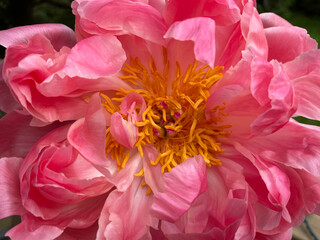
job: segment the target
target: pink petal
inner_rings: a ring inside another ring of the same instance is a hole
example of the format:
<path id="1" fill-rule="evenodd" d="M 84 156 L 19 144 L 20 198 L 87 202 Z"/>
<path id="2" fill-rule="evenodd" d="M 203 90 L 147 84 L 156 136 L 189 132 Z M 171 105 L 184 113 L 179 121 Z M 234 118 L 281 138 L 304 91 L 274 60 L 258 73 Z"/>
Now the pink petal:
<path id="1" fill-rule="evenodd" d="M 199 17 L 203 16 L 212 18 L 218 25 L 230 25 L 240 20 L 240 10 L 236 4 L 233 0 L 221 1 L 217 0 L 213 1 L 205 0 L 196 1 L 192 0 L 174 0 L 167 2 L 164 14 L 166 21 L 169 25 L 177 21 L 181 21 L 185 20 L 189 18 Z"/>
<path id="2" fill-rule="evenodd" d="M 252 152 L 259 155 L 269 161 L 282 163 L 284 165 L 299 169 L 303 169 L 316 176 L 320 176 L 320 163 L 319 159 L 320 155 L 320 151 L 318 146 L 320 146 L 320 132 L 319 127 L 300 124 L 291 119 L 286 125 L 276 132 L 270 135 L 262 137 L 257 137 L 247 142 L 245 146 Z"/>
<path id="3" fill-rule="evenodd" d="M 146 195 L 146 188 L 141 188 L 141 178 L 135 178 L 130 187 L 125 192 L 113 191 L 109 196 L 103 209 L 99 222 L 99 228 L 97 236 L 97 239 L 140 239 L 147 231 L 147 226 L 152 225 L 152 220 L 149 212 L 152 201 L 151 197 Z"/>
<path id="4" fill-rule="evenodd" d="M 127 115 L 133 103 L 135 103 L 135 107 L 139 107 L 140 109 L 138 114 L 139 114 L 141 118 L 142 114 L 147 108 L 144 98 L 139 94 L 134 92 L 132 92 L 127 95 L 126 95 L 122 101 L 120 106 L 120 110 L 121 114 L 126 115 Z"/>
<path id="5" fill-rule="evenodd" d="M 95 35 L 99 35 L 109 33 L 117 35 L 132 34 L 142 38 L 146 40 L 160 44 L 164 44 L 163 36 L 166 30 L 166 26 L 162 17 L 158 11 L 152 7 L 144 3 L 125 0 L 113 0 L 107 2 L 103 0 L 81 2 L 78 6 L 74 4 L 74 10 L 79 16 L 79 24 L 76 24 L 76 29 L 80 29 L 80 32 Z"/>
<path id="6" fill-rule="evenodd" d="M 269 51 L 268 60 L 276 59 L 277 60 L 284 63 L 292 60 L 304 52 L 313 49 L 317 49 L 317 42 L 308 35 L 306 30 L 298 27 L 284 27 L 274 27 L 265 29 L 265 34 L 267 39 Z"/>
<path id="7" fill-rule="evenodd" d="M 54 239 L 60 235 L 63 231 L 63 230 L 56 226 L 52 225 L 40 225 L 39 220 L 35 219 L 34 220 L 29 218 L 30 219 L 26 219 L 16 226 L 7 232 L 6 235 L 10 237 L 11 239 L 24 240 L 27 238 L 38 239 L 49 240 Z"/>
<path id="8" fill-rule="evenodd" d="M 273 63 L 273 75 L 268 88 L 267 94 L 271 105 L 263 113 L 259 115 L 253 123 L 251 123 L 252 133 L 255 134 L 268 134 L 272 132 L 276 131 L 289 121 L 290 117 L 294 114 L 296 110 L 296 106 L 294 104 L 294 97 L 293 88 L 291 82 L 283 72 L 280 66 L 276 63 Z M 259 71 L 255 76 L 254 74 L 252 81 L 258 81 L 266 83 L 266 78 L 270 77 L 270 73 L 265 72 L 263 73 Z M 262 87 L 261 83 L 259 87 Z"/>
<path id="9" fill-rule="evenodd" d="M 243 15 L 242 13 L 241 20 L 241 27 L 242 33 L 246 42 L 246 48 L 250 48 L 251 49 L 262 58 L 266 59 L 268 55 L 267 43 L 265 35 L 263 30 L 263 26 L 260 18 L 256 8 L 254 7 L 252 2 L 250 2 L 244 6 Z"/>
<path id="10" fill-rule="evenodd" d="M 197 197 L 207 189 L 206 166 L 205 162 L 202 157 L 197 156 L 187 160 L 183 163 L 174 168 L 168 173 L 165 174 L 164 179 L 165 191 L 154 194 L 154 200 L 152 206 L 152 210 L 155 215 L 161 219 L 173 222 L 175 221 L 186 212 Z"/>
<path id="11" fill-rule="evenodd" d="M 108 35 L 102 36 L 94 36 L 83 40 L 79 42 L 71 49 L 70 53 L 67 58 L 65 68 L 61 71 L 70 77 L 74 77 L 76 76 L 86 78 L 97 78 L 112 75 L 117 73 L 121 68 L 126 58 L 125 53 L 122 48 L 120 42 L 114 36 Z"/>
<path id="12" fill-rule="evenodd" d="M 110 176 L 110 170 L 114 171 L 116 167 L 112 162 L 106 160 L 105 153 L 105 133 L 106 125 L 105 120 L 104 110 L 101 105 L 101 101 L 99 93 L 92 95 L 85 118 L 80 119 L 73 123 L 70 128 L 68 134 L 68 140 L 72 146 L 78 150 L 81 155 L 82 155 L 91 162 L 96 165 L 99 170 L 107 176 Z M 111 167 L 108 171 L 107 167 Z"/>
<path id="13" fill-rule="evenodd" d="M 0 218 L 3 218 L 14 215 L 22 215 L 26 211 L 22 205 L 20 192 L 19 170 L 22 159 L 13 157 L 11 158 L 0 158 L 0 192 L 1 196 L 0 203 Z"/>
<path id="14" fill-rule="evenodd" d="M 135 122 L 127 121 L 123 119 L 120 113 L 117 112 L 113 114 L 112 113 L 111 120 L 110 132 L 117 142 L 126 147 L 130 149 L 131 149 L 135 146 L 134 145 L 138 139 L 138 129 L 135 125 Z"/>
<path id="15" fill-rule="evenodd" d="M 3 61 L 1 61 L 0 64 L 0 109 L 5 112 L 8 113 L 12 111 L 20 106 L 18 103 L 14 98 L 10 90 L 4 80 L 2 74 L 3 65 Z"/>
<path id="16" fill-rule="evenodd" d="M 320 89 L 320 80 L 319 76 L 320 72 L 320 50 L 312 50 L 302 54 L 291 62 L 287 62 L 283 67 L 285 72 L 289 77 L 292 81 L 293 87 L 294 87 L 295 97 L 298 105 L 296 114 L 299 115 L 304 116 L 308 118 L 320 120 L 320 102 L 315 100 L 318 98 Z"/>
<path id="17" fill-rule="evenodd" d="M 144 178 L 149 187 L 151 188 L 153 193 L 162 192 L 164 191 L 164 176 L 161 171 L 161 166 L 158 164 L 155 166 L 151 164 L 151 161 L 155 161 L 159 153 L 158 152 L 154 147 L 148 146 L 147 145 L 143 147 L 143 160 Z"/>
<path id="18" fill-rule="evenodd" d="M 7 30 L 0 31 L 0 45 L 1 45 L 7 48 L 14 45 L 24 45 L 28 43 L 28 42 L 34 35 L 39 34 L 46 36 L 52 43 L 56 50 L 60 50 L 64 46 L 72 47 L 76 42 L 74 33 L 71 29 L 64 25 L 60 24 L 39 24 L 37 25 L 23 26 L 9 29 Z"/>
<path id="19" fill-rule="evenodd" d="M 188 19 L 181 22 L 176 22 L 172 24 L 166 33 L 164 37 L 167 38 L 172 38 L 181 41 L 188 41 L 190 40 L 194 42 L 194 53 L 197 60 L 203 63 L 208 64 L 213 67 L 215 63 L 215 23 L 211 18 L 196 17 L 198 18 Z"/>
<path id="20" fill-rule="evenodd" d="M 32 118 L 31 116 L 19 114 L 15 112 L 11 112 L 0 119 L 0 156 L 13 157 L 25 157 L 33 145 L 44 135 L 53 129 L 61 125 L 60 123 L 56 123 L 42 127 L 33 127 L 29 125 Z"/>
<path id="21" fill-rule="evenodd" d="M 116 186 L 119 191 L 124 192 L 129 188 L 136 177 L 133 175 L 140 171 L 142 167 L 142 163 L 140 154 L 139 152 L 135 150 L 131 150 L 129 159 L 124 168 L 123 168 L 119 171 L 115 172 L 112 179 L 112 183 Z"/>
<path id="22" fill-rule="evenodd" d="M 277 27 L 281 26 L 286 27 L 291 27 L 292 25 L 287 21 L 281 17 L 273 13 L 269 12 L 270 13 L 264 13 L 260 14 L 260 17 L 262 21 L 263 25 L 264 28 Z"/>

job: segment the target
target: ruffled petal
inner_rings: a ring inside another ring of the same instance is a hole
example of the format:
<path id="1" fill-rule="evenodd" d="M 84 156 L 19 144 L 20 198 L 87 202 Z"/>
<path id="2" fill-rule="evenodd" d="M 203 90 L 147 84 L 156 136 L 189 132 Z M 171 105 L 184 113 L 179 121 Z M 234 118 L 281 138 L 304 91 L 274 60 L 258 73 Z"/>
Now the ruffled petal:
<path id="1" fill-rule="evenodd" d="M 159 192 L 154 195 L 154 200 L 152 206 L 152 210 L 155 215 L 159 218 L 170 222 L 174 222 L 188 210 L 195 199 L 202 193 L 207 190 L 206 166 L 205 162 L 201 156 L 197 156 L 187 160 L 183 163 L 173 168 L 170 172 L 165 174 L 164 178 L 164 182 L 165 188 L 164 192 Z"/>
<path id="2" fill-rule="evenodd" d="M 39 24 L 37 25 L 23 26 L 9 29 L 7 30 L 0 31 L 0 45 L 1 45 L 7 48 L 14 45 L 23 45 L 27 43 L 34 35 L 39 34 L 46 36 L 52 43 L 54 48 L 58 51 L 64 46 L 72 47 L 76 42 L 75 36 L 73 30 L 66 26 L 61 24 Z"/>
<path id="3" fill-rule="evenodd" d="M 113 0 L 109 1 L 99 0 L 94 1 L 85 1 L 83 2 L 77 1 L 73 5 L 74 12 L 79 16 L 78 21 L 76 18 L 76 31 L 79 37 L 86 37 L 92 35 L 99 35 L 108 33 L 117 35 L 132 34 L 140 37 L 146 40 L 160 44 L 164 44 L 163 36 L 166 30 L 166 26 L 162 17 L 158 11 L 149 5 L 144 3 L 126 0 Z"/>
<path id="4" fill-rule="evenodd" d="M 215 23 L 212 19 L 208 18 L 200 17 L 196 17 L 198 18 L 188 19 L 180 22 L 176 22 L 170 26 L 164 37 L 168 39 L 168 38 L 172 38 L 181 41 L 188 41 L 190 40 L 194 42 L 194 53 L 197 60 L 203 63 L 208 64 L 213 68 L 215 64 Z"/>
<path id="5" fill-rule="evenodd" d="M 320 90 L 320 50 L 312 50 L 301 54 L 301 55 L 292 61 L 288 62 L 283 65 L 284 72 L 288 75 L 292 82 L 294 88 L 295 98 L 297 102 L 297 110 L 296 115 L 300 115 L 309 118 L 313 119 L 320 120 L 320 101 L 315 100 L 318 98 Z"/>

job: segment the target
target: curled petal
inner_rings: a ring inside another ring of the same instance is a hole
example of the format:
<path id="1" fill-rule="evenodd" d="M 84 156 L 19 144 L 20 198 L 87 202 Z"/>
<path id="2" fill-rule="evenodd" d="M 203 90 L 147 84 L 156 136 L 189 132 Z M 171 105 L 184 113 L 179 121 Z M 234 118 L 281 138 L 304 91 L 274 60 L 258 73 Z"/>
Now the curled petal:
<path id="1" fill-rule="evenodd" d="M 281 26 L 286 27 L 291 27 L 292 25 L 287 21 L 281 17 L 273 13 L 269 12 L 270 13 L 264 13 L 260 14 L 260 17 L 262 21 L 263 25 L 264 28 L 277 27 Z"/>
<path id="2" fill-rule="evenodd" d="M 1 45 L 7 48 L 13 45 L 23 45 L 27 43 L 35 35 L 40 34 L 45 36 L 53 43 L 54 48 L 58 51 L 64 46 L 72 47 L 76 42 L 75 36 L 73 31 L 65 25 L 59 24 L 39 24 L 37 25 L 23 26 L 9 29 L 7 30 L 0 31 L 0 45 Z"/>

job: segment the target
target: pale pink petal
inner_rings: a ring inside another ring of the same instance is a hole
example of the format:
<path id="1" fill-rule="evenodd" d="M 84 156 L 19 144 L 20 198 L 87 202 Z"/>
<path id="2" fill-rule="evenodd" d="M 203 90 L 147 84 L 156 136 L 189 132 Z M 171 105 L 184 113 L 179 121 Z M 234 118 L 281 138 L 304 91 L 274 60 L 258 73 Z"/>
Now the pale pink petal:
<path id="1" fill-rule="evenodd" d="M 194 41 L 194 53 L 197 60 L 203 63 L 208 64 L 213 68 L 215 64 L 215 23 L 211 18 L 196 17 L 198 18 L 188 19 L 180 22 L 176 22 L 170 26 L 164 37 L 168 39 L 172 38 L 176 40 L 183 41 Z"/>
<path id="2" fill-rule="evenodd" d="M 1 194 L 0 203 L 0 218 L 3 218 L 14 215 L 22 215 L 26 211 L 22 205 L 20 193 L 19 170 L 22 159 L 13 157 L 11 158 L 0 158 L 0 196 Z"/>
<path id="3" fill-rule="evenodd" d="M 277 60 L 284 63 L 292 60 L 304 52 L 313 49 L 317 49 L 317 42 L 308 35 L 306 30 L 302 28 L 296 27 L 284 27 L 273 27 L 265 29 L 265 35 L 267 39 L 269 52 L 268 55 L 268 60 L 276 59 Z"/>
<path id="4" fill-rule="evenodd" d="M 152 201 L 151 196 L 146 196 L 146 188 L 141 188 L 142 178 L 135 178 L 130 187 L 125 192 L 113 191 L 108 198 L 101 214 L 102 214 L 99 221 L 99 228 L 97 238 L 98 240 L 103 239 L 139 239 L 146 234 L 148 227 L 152 225 L 152 221 L 150 213 L 150 208 Z"/>
<path id="5" fill-rule="evenodd" d="M 320 150 L 318 146 L 320 146 L 320 132 L 319 127 L 300 124 L 291 119 L 286 125 L 276 132 L 270 135 L 262 137 L 257 137 L 245 143 L 245 147 L 255 154 L 259 155 L 265 159 L 274 162 L 278 162 L 291 167 L 299 169 L 303 169 L 316 176 L 320 176 Z"/>
<path id="6" fill-rule="evenodd" d="M 31 148 L 40 138 L 53 129 L 57 127 L 61 126 L 61 123 L 56 123 L 42 127 L 33 127 L 29 125 L 32 118 L 31 116 L 19 114 L 15 112 L 11 112 L 0 119 L 0 157 L 25 157 Z"/>
<path id="7" fill-rule="evenodd" d="M 112 75 L 117 73 L 121 68 L 126 58 L 125 53 L 122 48 L 120 42 L 114 36 L 110 35 L 105 35 L 101 36 L 94 36 L 83 40 L 77 43 L 71 50 L 67 58 L 65 68 L 61 71 L 70 77 L 74 77 L 76 76 L 86 78 L 97 78 Z"/>
<path id="8" fill-rule="evenodd" d="M 130 152 L 130 156 L 127 163 L 126 163 L 125 167 L 118 171 L 114 173 L 112 180 L 113 184 L 116 186 L 119 191 L 124 192 L 131 186 L 132 182 L 136 177 L 133 175 L 140 171 L 142 167 L 141 157 L 139 152 L 135 150 L 131 150 Z M 115 161 L 117 160 L 112 160 Z"/>
<path id="9" fill-rule="evenodd" d="M 82 34 L 85 33 L 93 35 L 99 35 L 109 33 L 118 35 L 131 34 L 138 36 L 146 40 L 160 44 L 164 44 L 163 36 L 166 30 L 166 26 L 162 17 L 159 12 L 148 4 L 126 0 L 113 0 L 109 1 L 99 0 L 94 1 L 82 2 L 78 5 L 74 4 L 74 10 L 79 15 L 79 19 L 76 23 L 76 29 L 79 29 Z"/>
<path id="10" fill-rule="evenodd" d="M 262 13 L 261 12 L 260 17 L 262 21 L 263 25 L 264 28 L 277 27 L 283 26 L 284 27 L 290 27 L 293 25 L 281 17 L 273 13 L 269 12 L 267 13 Z"/>
<path id="11" fill-rule="evenodd" d="M 217 24 L 222 25 L 230 25 L 240 20 L 240 10 L 234 1 L 232 0 L 223 1 L 219 0 L 212 1 L 208 0 L 202 0 L 198 1 L 192 0 L 173 0 L 167 2 L 165 9 L 164 15 L 167 23 L 171 24 L 177 21 L 181 21 L 190 18 L 198 17 L 203 16 L 212 18 Z"/>
<path id="12" fill-rule="evenodd" d="M 71 29 L 64 25 L 60 24 L 39 24 L 37 25 L 23 26 L 9 29 L 7 30 L 0 31 L 0 45 L 1 45 L 7 48 L 14 45 L 24 45 L 28 43 L 28 42 L 34 35 L 39 34 L 46 36 L 51 42 L 56 50 L 58 50 L 64 46 L 72 47 L 76 42 L 74 33 Z"/>
<path id="13" fill-rule="evenodd" d="M 175 221 L 186 212 L 197 197 L 207 189 L 206 166 L 205 162 L 202 157 L 198 156 L 189 159 L 172 169 L 169 173 L 165 173 L 164 179 L 165 191 L 154 194 L 154 200 L 152 206 L 152 210 L 154 214 L 160 218 L 171 222 Z"/>
<path id="14" fill-rule="evenodd" d="M 116 167 L 112 162 L 106 160 L 105 154 L 106 122 L 104 111 L 101 105 L 101 100 L 98 93 L 92 96 L 90 100 L 87 112 L 85 118 L 80 119 L 73 123 L 70 128 L 68 134 L 68 140 L 72 146 L 78 150 L 81 155 L 82 155 L 91 162 L 101 171 L 107 176 L 110 176 L 110 171 L 114 171 Z M 106 167 L 110 167 L 110 170 L 106 169 Z M 85 148 L 82 146 L 86 146 Z"/>

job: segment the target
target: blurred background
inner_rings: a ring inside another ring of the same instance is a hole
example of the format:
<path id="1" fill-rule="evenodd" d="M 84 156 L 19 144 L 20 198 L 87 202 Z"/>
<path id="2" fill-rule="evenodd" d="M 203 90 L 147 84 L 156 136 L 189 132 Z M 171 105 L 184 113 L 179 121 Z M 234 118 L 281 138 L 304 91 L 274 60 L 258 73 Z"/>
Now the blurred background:
<path id="1" fill-rule="evenodd" d="M 70 7 L 72 0 L 0 0 L 0 30 L 6 29 L 18 26 L 42 23 L 62 23 L 72 28 L 74 27 L 74 16 L 71 11 Z M 257 0 L 257 7 L 259 12 L 274 12 L 286 19 L 294 25 L 302 27 L 306 29 L 312 38 L 316 39 L 320 44 L 320 0 Z M 310 233 L 310 229 L 318 236 L 320 236 L 320 221 L 318 216 L 310 215 L 302 225 L 294 230 L 294 240 L 301 240 L 318 239 Z M 19 217 L 12 217 L 0 220 L 0 239 L 6 239 L 1 237 L 7 229 L 16 224 L 20 221 Z M 295 119 L 306 124 L 311 124 L 320 126 L 320 122 L 299 117 Z M 5 48 L 0 47 L 0 61 L 4 56 Z M 0 117 L 4 114 L 0 112 Z"/>

